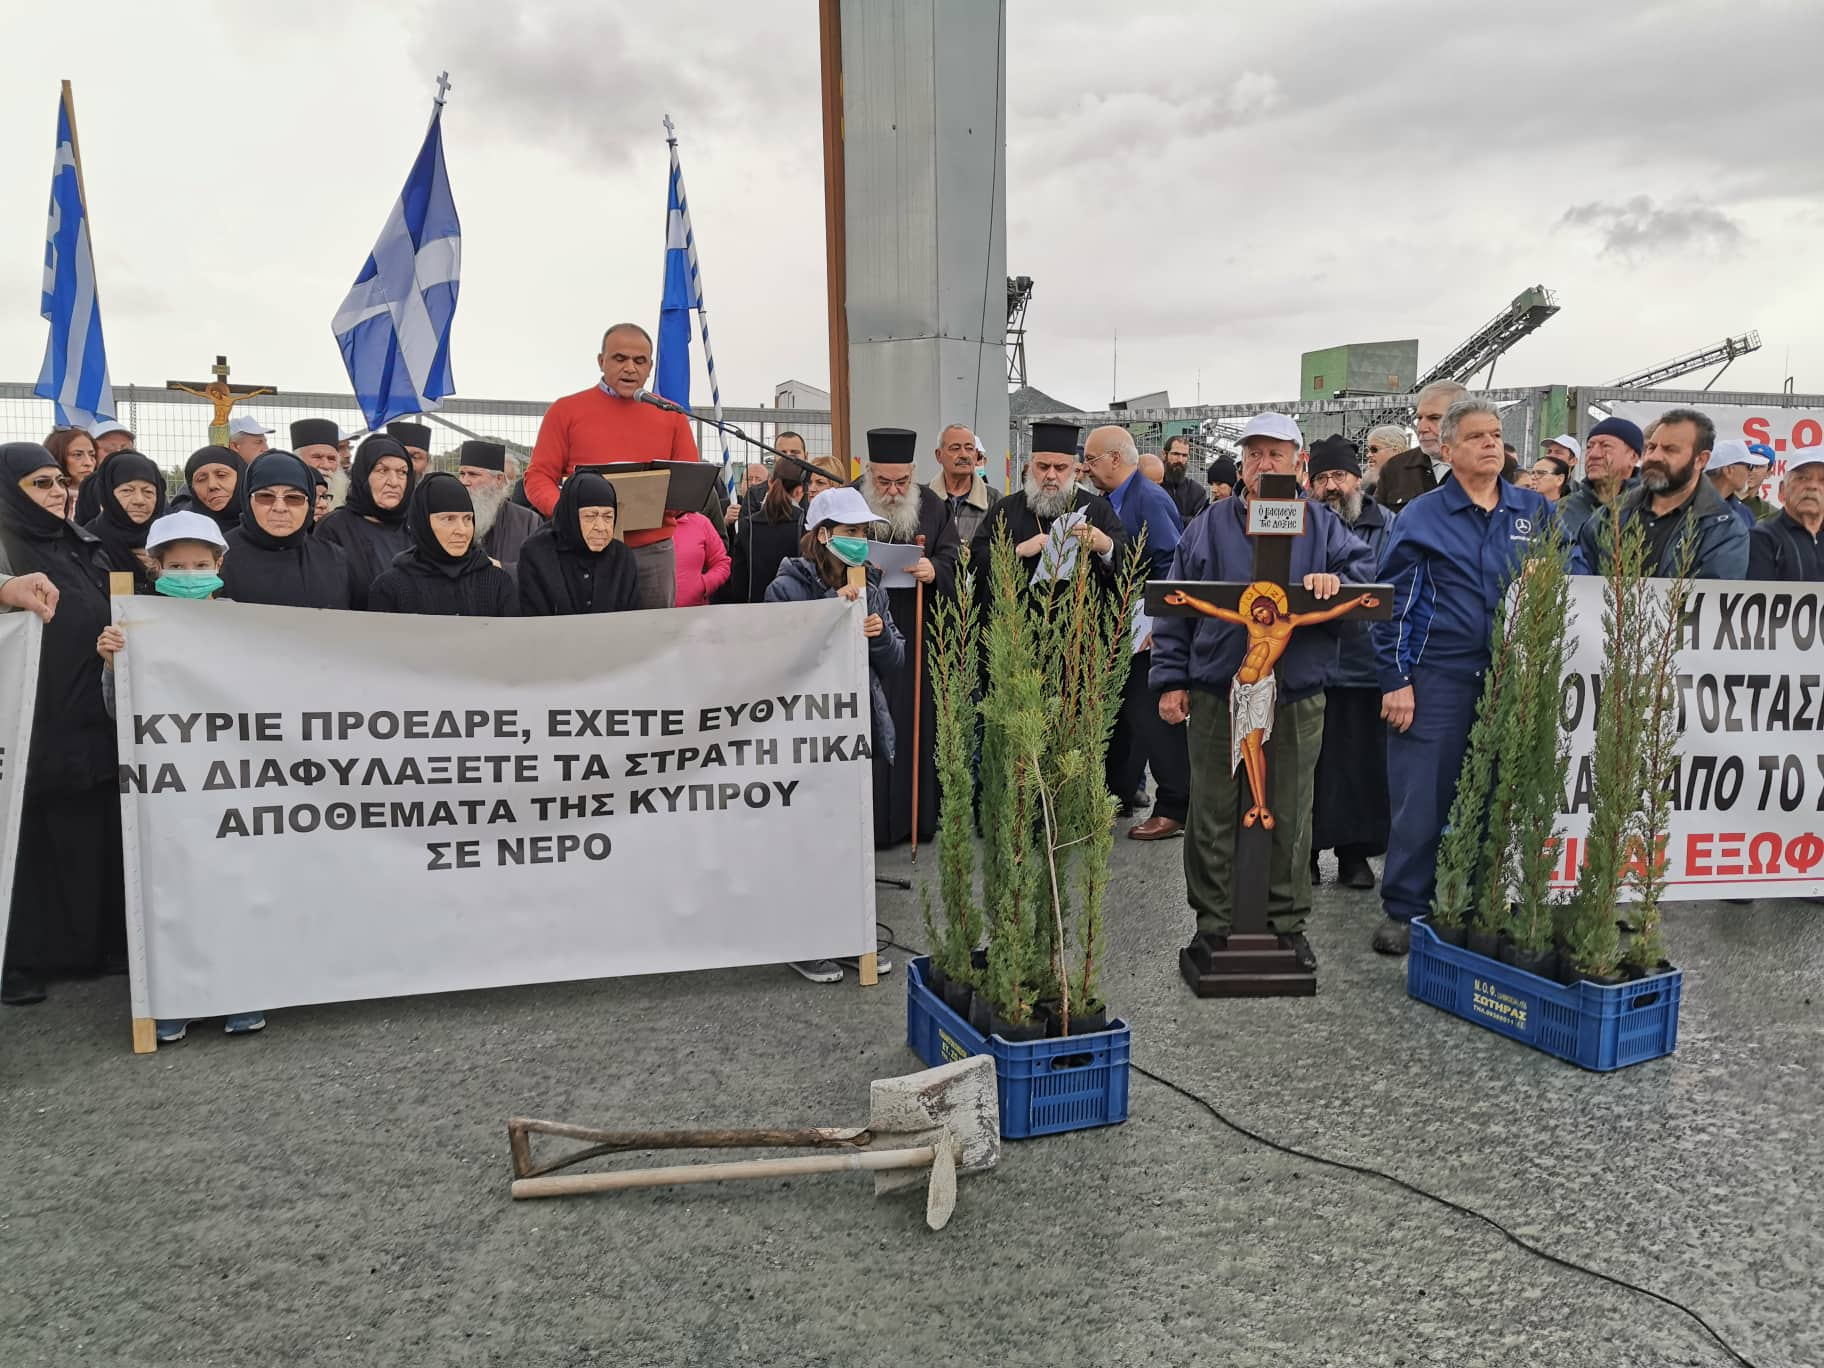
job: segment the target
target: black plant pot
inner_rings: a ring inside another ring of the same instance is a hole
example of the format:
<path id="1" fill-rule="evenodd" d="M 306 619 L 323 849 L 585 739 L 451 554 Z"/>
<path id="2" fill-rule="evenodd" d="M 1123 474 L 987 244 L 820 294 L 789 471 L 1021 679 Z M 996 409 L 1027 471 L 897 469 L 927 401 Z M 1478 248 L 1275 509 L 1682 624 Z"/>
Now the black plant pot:
<path id="1" fill-rule="evenodd" d="M 946 983 L 942 996 L 947 1006 L 965 1020 L 970 1019 L 973 990 L 968 983 L 957 980 L 951 980 Z"/>
<path id="2" fill-rule="evenodd" d="M 1557 952 L 1550 948 L 1536 951 L 1521 948 L 1509 942 L 1503 942 L 1501 957 L 1503 963 L 1549 980 L 1555 980 L 1558 968 L 1559 958 Z"/>
<path id="3" fill-rule="evenodd" d="M 925 984 L 935 995 L 942 997 L 949 980 L 947 975 L 934 959 L 928 961 L 924 974 Z"/>
<path id="4" fill-rule="evenodd" d="M 1577 970 L 1568 955 L 1560 954 L 1557 970 L 1553 976 L 1556 982 L 1563 986 L 1573 986 L 1582 981 L 1582 975 Z"/>
<path id="5" fill-rule="evenodd" d="M 991 1005 L 985 996 L 976 993 L 972 998 L 968 1011 L 968 1019 L 970 1024 L 976 1031 L 984 1036 L 990 1034 L 993 1015 Z"/>
<path id="6" fill-rule="evenodd" d="M 1467 948 L 1473 953 L 1492 959 L 1498 959 L 1500 938 L 1498 933 L 1483 930 L 1479 928 L 1472 928 L 1467 931 Z"/>
<path id="7" fill-rule="evenodd" d="M 1043 1039 L 1046 1033 L 1045 1021 L 1036 1016 L 1025 1025 L 1016 1025 L 1003 1021 L 997 1013 L 992 1013 L 989 1034 L 997 1035 L 1010 1042 L 1025 1042 Z"/>
<path id="8" fill-rule="evenodd" d="M 971 967 L 978 971 L 986 970 L 988 963 L 987 951 L 985 947 L 979 947 L 971 950 Z"/>
<path id="9" fill-rule="evenodd" d="M 1462 926 L 1446 926 L 1433 923 L 1427 923 L 1438 939 L 1457 948 L 1464 948 L 1466 941 L 1466 929 Z"/>
<path id="10" fill-rule="evenodd" d="M 1106 1006 L 1091 1012 L 1080 1014 L 1072 1012 L 1069 1035 L 1074 1037 L 1103 1032 L 1108 1029 L 1108 1016 Z"/>

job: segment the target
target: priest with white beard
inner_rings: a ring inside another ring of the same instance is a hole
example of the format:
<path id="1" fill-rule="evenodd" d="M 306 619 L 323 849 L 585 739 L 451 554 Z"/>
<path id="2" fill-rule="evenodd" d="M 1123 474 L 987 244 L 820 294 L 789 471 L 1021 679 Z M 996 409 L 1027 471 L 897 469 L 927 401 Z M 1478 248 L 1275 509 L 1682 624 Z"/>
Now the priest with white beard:
<path id="1" fill-rule="evenodd" d="M 919 767 L 918 833 L 921 843 L 933 839 L 937 828 L 938 794 L 929 644 L 918 640 L 917 590 L 905 587 L 887 591 L 893 620 L 906 642 L 908 666 L 885 681 L 897 748 L 891 771 L 876 767 L 874 806 L 876 847 L 887 848 L 909 840 L 913 828 L 911 786 L 914 763 Z M 924 553 L 910 572 L 924 588 L 926 626 L 932 621 L 935 597 L 952 593 L 961 543 L 948 502 L 915 481 L 916 432 L 884 427 L 867 431 L 868 457 L 857 485 L 872 512 L 886 525 L 886 542 L 923 545 Z M 913 726 L 914 697 L 920 697 L 920 727 Z M 922 651 L 923 668 L 916 676 L 909 664 Z"/>
<path id="2" fill-rule="evenodd" d="M 521 548 L 528 537 L 545 525 L 534 510 L 510 501 L 505 448 L 501 443 L 484 440 L 464 440 L 458 454 L 458 479 L 468 489 L 474 509 L 475 535 L 488 555 L 515 578 Z"/>
<path id="3" fill-rule="evenodd" d="M 976 577 L 977 591 L 985 605 L 993 544 L 1001 528 L 1006 527 L 1023 567 L 1023 579 L 1029 586 L 1044 561 L 1053 523 L 1070 512 L 1081 511 L 1083 518 L 1070 532 L 1078 541 L 1078 553 L 1091 555 L 1091 571 L 1103 589 L 1111 589 L 1127 537 L 1119 516 L 1106 498 L 1075 485 L 1079 428 L 1069 423 L 1035 421 L 1032 426 L 1032 452 L 1022 489 L 1000 500 L 980 527 L 971 549 L 971 563 Z M 1054 576 L 1054 588 L 1068 580 Z"/>

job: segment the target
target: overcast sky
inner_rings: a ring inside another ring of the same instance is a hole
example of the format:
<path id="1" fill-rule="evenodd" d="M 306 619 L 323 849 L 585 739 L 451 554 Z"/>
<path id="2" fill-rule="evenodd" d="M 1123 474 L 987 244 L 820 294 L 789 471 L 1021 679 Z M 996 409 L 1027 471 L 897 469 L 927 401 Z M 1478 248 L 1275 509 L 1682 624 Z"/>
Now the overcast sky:
<path id="1" fill-rule="evenodd" d="M 1824 392 L 1824 5 L 1815 0 L 1520 0 L 1494 7 L 1439 0 L 1239 5 L 1008 0 L 1008 269 L 1035 278 L 1028 344 L 1031 382 L 1082 407 L 1110 397 L 1110 336 L 1119 328 L 1121 394 L 1164 389 L 1183 402 L 1240 402 L 1294 395 L 1300 351 L 1336 343 L 1418 336 L 1424 365 L 1535 282 L 1558 290 L 1564 312 L 1500 364 L 1497 384 L 1594 383 L 1753 327 L 1766 347 L 1731 369 L 1727 386 Z M 544 399 L 588 384 L 601 325 L 621 316 L 657 321 L 667 160 L 660 117 L 677 120 L 726 402 L 769 402 L 778 380 L 827 381 L 816 0 L 672 0 L 640 10 L 585 0 L 221 3 L 185 7 L 74 0 L 11 20 L 0 60 L 0 175 L 9 209 L 0 241 L 0 379 L 35 379 L 46 335 L 37 308 L 58 79 L 74 80 L 111 371 L 117 382 L 202 378 L 215 352 L 228 353 L 237 379 L 301 389 L 347 389 L 329 322 L 387 215 L 422 135 L 436 71 L 452 72 L 445 149 L 465 236 L 454 372 L 465 397 Z"/>

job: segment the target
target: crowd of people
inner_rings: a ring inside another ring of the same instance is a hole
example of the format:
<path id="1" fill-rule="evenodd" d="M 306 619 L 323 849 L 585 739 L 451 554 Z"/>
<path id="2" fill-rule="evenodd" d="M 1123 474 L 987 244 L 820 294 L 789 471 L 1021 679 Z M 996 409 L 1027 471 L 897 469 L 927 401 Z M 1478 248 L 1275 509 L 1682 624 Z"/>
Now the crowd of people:
<path id="1" fill-rule="evenodd" d="M 603 336 L 598 383 L 549 407 L 522 480 L 504 443 L 464 440 L 454 475 L 430 470 L 429 429 L 403 421 L 355 442 L 329 420 L 300 419 L 279 451 L 256 419 L 234 418 L 227 443 L 194 452 L 175 496 L 126 428 L 112 421 L 0 447 L 0 608 L 37 612 L 46 624 L 1 996 L 10 1005 L 42 1000 L 46 980 L 121 970 L 124 947 L 111 666 L 129 642 L 110 622 L 110 573 L 130 574 L 136 592 L 294 607 L 463 616 L 555 616 L 865 595 L 872 717 L 875 844 L 935 838 L 939 795 L 925 630 L 934 598 L 958 592 L 961 549 L 980 567 L 1005 534 L 1035 582 L 1063 539 L 1111 586 L 1129 546 L 1143 546 L 1147 579 L 1244 583 L 1253 577 L 1247 510 L 1266 474 L 1295 476 L 1311 513 L 1292 555 L 1294 581 L 1320 601 L 1352 583 L 1391 583 L 1393 618 L 1372 626 L 1312 613 L 1324 625 L 1292 634 L 1267 678 L 1236 683 L 1250 639 L 1247 627 L 1217 615 L 1136 622 L 1130 675 L 1108 750 L 1108 787 L 1134 841 L 1184 840 L 1185 889 L 1201 936 L 1221 939 L 1230 927 L 1233 838 L 1244 778 L 1264 734 L 1276 742 L 1269 920 L 1308 967 L 1316 962 L 1304 930 L 1322 850 L 1334 851 L 1341 885 L 1371 891 L 1384 854 L 1376 951 L 1404 953 L 1409 921 L 1429 907 L 1436 851 L 1488 656 L 1491 616 L 1533 534 L 1556 523 L 1580 572 L 1602 565 L 1616 526 L 1641 525 L 1651 565 L 1666 573 L 1689 542 L 1699 577 L 1824 581 L 1824 450 L 1789 455 L 1780 509 L 1753 498 L 1772 454 L 1718 439 L 1705 414 L 1675 408 L 1646 429 L 1609 417 L 1586 438 L 1555 437 L 1523 472 L 1494 405 L 1446 382 L 1416 396 L 1416 443 L 1399 427 L 1374 428 L 1364 446 L 1336 436 L 1308 444 L 1293 418 L 1261 413 L 1198 482 L 1186 436 L 1144 455 L 1127 429 L 1035 421 L 1021 488 L 1001 492 L 987 481 L 985 444 L 961 421 L 935 434 L 936 478 L 918 482 L 919 434 L 899 427 L 870 430 L 858 480 L 839 457 L 811 457 L 798 433 L 780 433 L 774 464 L 748 466 L 731 497 L 716 490 L 702 509 L 668 508 L 652 526 L 621 527 L 616 464 L 699 458 L 685 414 L 646 401 L 653 346 L 643 327 L 619 323 Z M 909 547 L 909 586 L 884 588 L 869 542 Z M 839 981 L 845 964 L 822 960 L 793 967 L 814 981 Z"/>

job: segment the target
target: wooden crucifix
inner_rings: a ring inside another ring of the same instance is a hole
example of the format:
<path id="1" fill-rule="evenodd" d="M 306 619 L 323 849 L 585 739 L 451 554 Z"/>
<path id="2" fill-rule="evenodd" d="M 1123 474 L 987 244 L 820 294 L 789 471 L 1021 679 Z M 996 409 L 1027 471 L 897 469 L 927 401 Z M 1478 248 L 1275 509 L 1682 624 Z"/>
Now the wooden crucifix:
<path id="1" fill-rule="evenodd" d="M 231 411 L 238 401 L 262 394 L 277 395 L 277 388 L 269 386 L 230 385 L 228 381 L 229 367 L 225 356 L 218 355 L 212 368 L 213 379 L 209 382 L 186 382 L 168 381 L 166 388 L 188 394 L 211 403 L 214 411 L 209 431 L 210 442 L 215 445 L 227 445 L 230 436 L 228 427 Z"/>
<path id="2" fill-rule="evenodd" d="M 1293 949 L 1268 928 L 1269 877 L 1275 839 L 1291 844 L 1292 834 L 1311 814 L 1276 813 L 1272 806 L 1273 725 L 1277 706 L 1276 665 L 1297 630 L 1343 619 L 1390 618 L 1390 585 L 1346 585 L 1334 598 L 1319 600 L 1301 585 L 1288 584 L 1293 541 L 1304 534 L 1310 509 L 1291 475 L 1260 476 L 1260 493 L 1247 503 L 1248 534 L 1253 543 L 1252 579 L 1246 583 L 1153 582 L 1148 585 L 1146 610 L 1150 616 L 1205 617 L 1245 630 L 1246 648 L 1230 688 L 1230 780 L 1245 787 L 1246 802 L 1239 802 L 1232 876 L 1231 934 L 1220 944 L 1200 936 L 1181 952 L 1181 971 L 1198 996 L 1312 995 L 1315 991 L 1315 974 L 1298 967 Z"/>

